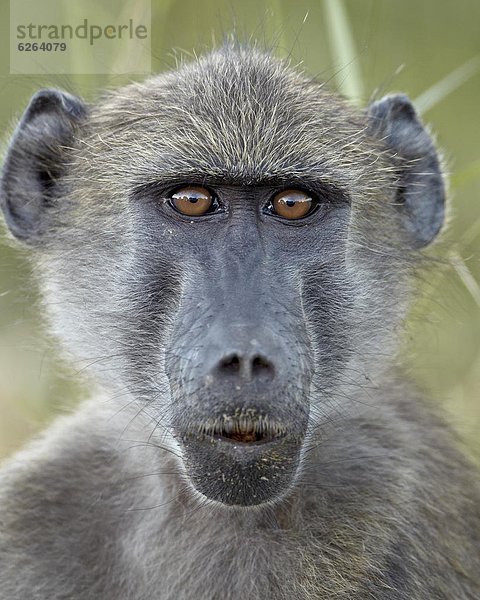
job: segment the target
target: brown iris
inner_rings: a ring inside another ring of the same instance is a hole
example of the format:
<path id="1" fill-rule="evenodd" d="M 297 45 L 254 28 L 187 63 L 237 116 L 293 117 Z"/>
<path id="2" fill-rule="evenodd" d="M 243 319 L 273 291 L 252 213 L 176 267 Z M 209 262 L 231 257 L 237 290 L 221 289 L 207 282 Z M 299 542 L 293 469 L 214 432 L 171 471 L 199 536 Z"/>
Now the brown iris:
<path id="1" fill-rule="evenodd" d="M 182 214 L 189 216 L 201 216 L 207 213 L 212 206 L 213 202 L 212 194 L 205 188 L 200 186 L 187 186 L 178 190 L 171 195 L 171 201 L 176 210 Z"/>
<path id="2" fill-rule="evenodd" d="M 273 212 L 280 217 L 291 220 L 299 219 L 306 216 L 311 210 L 313 206 L 313 201 L 310 195 L 303 191 L 291 189 L 288 189 L 276 194 L 272 201 L 273 208 Z"/>

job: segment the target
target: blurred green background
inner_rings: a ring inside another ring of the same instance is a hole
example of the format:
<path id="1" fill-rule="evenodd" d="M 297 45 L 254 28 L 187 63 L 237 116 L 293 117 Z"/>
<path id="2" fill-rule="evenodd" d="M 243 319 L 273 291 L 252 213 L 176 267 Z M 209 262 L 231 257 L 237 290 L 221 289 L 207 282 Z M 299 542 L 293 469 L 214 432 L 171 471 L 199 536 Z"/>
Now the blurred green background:
<path id="1" fill-rule="evenodd" d="M 480 456 L 480 124 L 479 112 L 480 84 L 480 0 L 445 2 L 437 0 L 315 0 L 244 0 L 240 2 L 216 0 L 152 0 L 152 72 L 174 68 L 177 56 L 203 53 L 235 29 L 239 38 L 256 40 L 262 45 L 273 48 L 279 56 L 288 56 L 310 74 L 331 81 L 330 85 L 364 106 L 372 96 L 400 90 L 417 100 L 443 151 L 450 178 L 450 228 L 438 250 L 448 259 L 438 274 L 428 275 L 422 285 L 424 298 L 414 308 L 408 326 L 404 355 L 410 374 L 448 411 L 448 416 L 477 460 Z M 69 408 L 88 392 L 76 382 L 76 373 L 63 367 L 42 330 L 35 284 L 23 251 L 8 243 L 3 230 L 0 245 L 0 457 L 11 453 L 58 412 Z M 9 74 L 9 8 L 7 0 L 0 1 L 0 127 L 5 146 L 15 118 L 21 113 L 33 92 L 43 86 L 63 87 L 92 101 L 102 88 L 120 85 L 136 76 L 15 76 Z M 75 2 L 77 16 L 82 2 Z"/>

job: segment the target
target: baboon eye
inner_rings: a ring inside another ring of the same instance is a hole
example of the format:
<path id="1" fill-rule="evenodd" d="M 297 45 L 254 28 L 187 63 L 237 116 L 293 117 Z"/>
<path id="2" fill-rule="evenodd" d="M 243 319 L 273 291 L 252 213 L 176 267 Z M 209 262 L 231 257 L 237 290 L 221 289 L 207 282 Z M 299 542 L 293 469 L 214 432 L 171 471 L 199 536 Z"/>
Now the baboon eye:
<path id="1" fill-rule="evenodd" d="M 172 206 L 179 212 L 184 215 L 191 216 L 201 216 L 211 212 L 211 210 L 214 205 L 214 198 L 209 190 L 200 186 L 186 186 L 174 192 L 170 197 Z"/>
<path id="2" fill-rule="evenodd" d="M 275 195 L 267 208 L 270 213 L 289 220 L 295 220 L 306 216 L 311 212 L 315 205 L 313 198 L 307 193 L 301 190 L 287 189 Z"/>

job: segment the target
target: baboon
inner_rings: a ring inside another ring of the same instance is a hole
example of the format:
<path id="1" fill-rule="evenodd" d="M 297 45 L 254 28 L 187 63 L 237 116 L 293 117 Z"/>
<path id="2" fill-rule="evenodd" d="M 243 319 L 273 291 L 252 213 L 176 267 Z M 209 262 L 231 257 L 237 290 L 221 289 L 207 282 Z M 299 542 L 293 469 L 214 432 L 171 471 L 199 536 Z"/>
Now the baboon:
<path id="1" fill-rule="evenodd" d="M 61 417 L 38 439 L 5 463 L 0 474 L 0 597 L 9 600 L 103 599 L 112 600 L 333 600 L 455 600 L 480 598 L 480 495 L 477 470 L 463 456 L 450 429 L 397 367 L 396 349 L 417 272 L 425 267 L 425 248 L 441 229 L 444 217 L 444 181 L 435 147 L 406 95 L 389 95 L 360 111 L 311 78 L 261 50 L 233 43 L 168 73 L 110 92 L 91 105 L 68 93 L 49 88 L 35 94 L 16 128 L 5 158 L 1 183 L 1 205 L 10 232 L 31 250 L 48 320 L 65 353 L 97 382 L 99 392 L 73 414 Z"/>

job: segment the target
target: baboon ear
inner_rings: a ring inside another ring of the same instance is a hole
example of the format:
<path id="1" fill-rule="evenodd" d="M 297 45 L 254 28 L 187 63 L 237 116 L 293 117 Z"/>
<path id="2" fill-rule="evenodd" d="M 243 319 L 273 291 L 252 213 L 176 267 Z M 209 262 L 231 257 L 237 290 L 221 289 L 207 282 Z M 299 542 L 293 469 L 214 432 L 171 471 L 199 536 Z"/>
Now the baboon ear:
<path id="1" fill-rule="evenodd" d="M 383 142 L 399 160 L 399 186 L 397 192 L 396 202 L 403 217 L 406 229 L 414 247 L 423 247 L 430 243 L 438 233 L 444 220 L 445 189 L 441 170 L 437 153 L 431 138 L 423 126 L 410 100 L 404 95 L 390 95 L 374 103 L 368 108 L 369 130 L 375 137 Z"/>
<path id="2" fill-rule="evenodd" d="M 65 92 L 45 88 L 33 96 L 12 137 L 6 156 L 2 171 L 0 185 L 0 205 L 3 211 L 7 225 L 15 237 L 31 244 L 40 240 L 45 228 L 46 217 L 49 205 L 54 201 L 57 182 L 61 177 L 69 147 L 73 141 L 76 128 L 86 118 L 86 107 L 81 100 Z"/>

